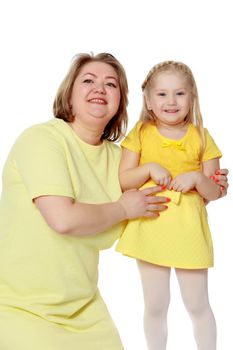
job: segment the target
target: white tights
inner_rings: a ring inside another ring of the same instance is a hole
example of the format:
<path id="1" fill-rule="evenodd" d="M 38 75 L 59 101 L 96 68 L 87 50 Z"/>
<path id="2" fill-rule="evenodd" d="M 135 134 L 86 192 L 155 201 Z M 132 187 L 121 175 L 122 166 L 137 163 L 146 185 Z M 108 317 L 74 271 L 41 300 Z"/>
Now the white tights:
<path id="1" fill-rule="evenodd" d="M 143 289 L 145 305 L 144 322 L 145 335 L 147 340 L 148 350 L 166 350 L 167 336 L 167 315 L 170 299 L 170 268 L 160 266 L 138 261 L 138 265 L 141 277 Z M 180 288 L 183 301 L 186 308 L 191 318 L 193 324 L 194 334 L 198 350 L 216 350 L 216 326 L 213 313 L 209 304 L 207 279 L 208 279 L 208 269 L 192 270 L 176 269 L 176 273 Z"/>

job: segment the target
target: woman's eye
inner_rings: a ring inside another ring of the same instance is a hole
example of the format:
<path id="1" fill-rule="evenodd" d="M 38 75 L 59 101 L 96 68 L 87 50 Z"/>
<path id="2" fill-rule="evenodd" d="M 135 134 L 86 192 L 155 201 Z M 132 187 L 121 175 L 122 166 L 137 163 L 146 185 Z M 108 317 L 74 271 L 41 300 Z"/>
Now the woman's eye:
<path id="1" fill-rule="evenodd" d="M 161 92 L 162 93 L 158 93 L 158 96 L 166 96 L 166 94 Z"/>
<path id="2" fill-rule="evenodd" d="M 109 82 L 105 85 L 109 85 L 108 86 L 116 88 L 117 87 L 116 84 L 112 83 L 113 82 Z"/>
<path id="3" fill-rule="evenodd" d="M 182 92 L 177 92 L 177 95 L 180 96 L 185 95 L 185 93 L 181 91 Z"/>
<path id="4" fill-rule="evenodd" d="M 86 79 L 82 82 L 85 83 L 93 83 L 93 80 L 91 79 Z"/>

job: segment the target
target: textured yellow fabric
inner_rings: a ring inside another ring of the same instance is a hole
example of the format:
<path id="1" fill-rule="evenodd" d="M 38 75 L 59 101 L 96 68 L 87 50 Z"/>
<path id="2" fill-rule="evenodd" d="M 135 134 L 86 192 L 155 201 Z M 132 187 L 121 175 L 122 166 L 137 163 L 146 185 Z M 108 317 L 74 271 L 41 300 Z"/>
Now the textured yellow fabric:
<path id="1" fill-rule="evenodd" d="M 101 203 L 117 200 L 121 194 L 118 178 L 118 169 L 121 151 L 119 147 L 107 141 L 98 146 L 92 146 L 81 141 L 67 123 L 57 118 L 46 123 L 29 128 L 19 138 L 14 145 L 6 162 L 3 173 L 3 189 L 0 204 L 0 350 L 7 350 L 104 350 L 108 349 L 115 350 L 123 349 L 118 333 L 97 288 L 99 250 L 109 248 L 122 232 L 122 225 L 117 225 L 101 234 L 85 238 L 71 237 L 59 234 L 49 228 L 33 202 L 33 198 L 43 195 L 52 195 L 67 196 L 86 203 Z"/>
<path id="2" fill-rule="evenodd" d="M 186 194 L 165 190 L 161 194 L 172 199 L 168 204 L 169 208 L 165 211 L 160 213 L 160 218 L 144 219 L 136 219 L 129 222 L 116 248 L 119 251 L 126 255 L 152 263 L 165 266 L 191 269 L 206 268 L 213 265 L 213 252 L 212 241 L 207 219 L 206 209 L 203 200 L 196 191 L 192 191 Z M 217 157 L 221 157 L 221 153 L 205 128 L 206 146 L 202 159 L 200 159 L 200 146 L 199 137 L 195 126 L 190 124 L 186 133 L 182 139 L 178 140 L 171 140 L 161 135 L 155 125 L 147 124 L 143 125 L 139 121 L 122 143 L 123 147 L 140 154 L 140 165 L 152 161 L 158 163 L 169 170 L 173 177 L 185 172 L 193 171 L 197 171 L 201 169 L 201 163 Z M 148 181 L 142 188 L 154 185 L 154 181 Z"/>

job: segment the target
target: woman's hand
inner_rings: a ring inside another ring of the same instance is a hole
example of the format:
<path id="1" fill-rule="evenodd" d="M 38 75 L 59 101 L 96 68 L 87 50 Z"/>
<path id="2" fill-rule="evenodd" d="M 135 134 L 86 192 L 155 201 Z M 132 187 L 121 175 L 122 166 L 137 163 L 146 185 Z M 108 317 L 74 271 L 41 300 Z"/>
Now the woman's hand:
<path id="1" fill-rule="evenodd" d="M 159 212 L 167 209 L 167 206 L 163 204 L 169 201 L 168 197 L 156 196 L 154 195 L 164 189 L 160 186 L 156 186 L 140 190 L 133 189 L 124 192 L 118 201 L 119 204 L 121 205 L 125 212 L 127 219 L 132 219 L 140 217 L 159 217 Z"/>
<path id="2" fill-rule="evenodd" d="M 228 178 L 227 176 L 229 172 L 228 169 L 220 169 L 216 171 L 215 176 L 211 177 L 217 184 L 221 186 L 221 197 L 223 197 L 227 194 L 227 190 L 229 185 L 228 182 Z"/>

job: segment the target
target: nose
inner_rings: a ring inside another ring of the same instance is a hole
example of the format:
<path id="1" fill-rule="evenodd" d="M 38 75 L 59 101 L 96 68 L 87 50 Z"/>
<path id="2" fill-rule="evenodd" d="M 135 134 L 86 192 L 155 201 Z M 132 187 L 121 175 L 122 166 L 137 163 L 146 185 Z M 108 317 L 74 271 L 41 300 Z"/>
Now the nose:
<path id="1" fill-rule="evenodd" d="M 174 94 L 170 94 L 168 97 L 168 105 L 176 105 L 177 101 L 176 100 L 176 96 Z"/>
<path id="2" fill-rule="evenodd" d="M 104 94 L 106 93 L 105 87 L 103 83 L 100 83 L 96 84 L 96 85 L 94 89 L 94 91 L 95 93 Z"/>

